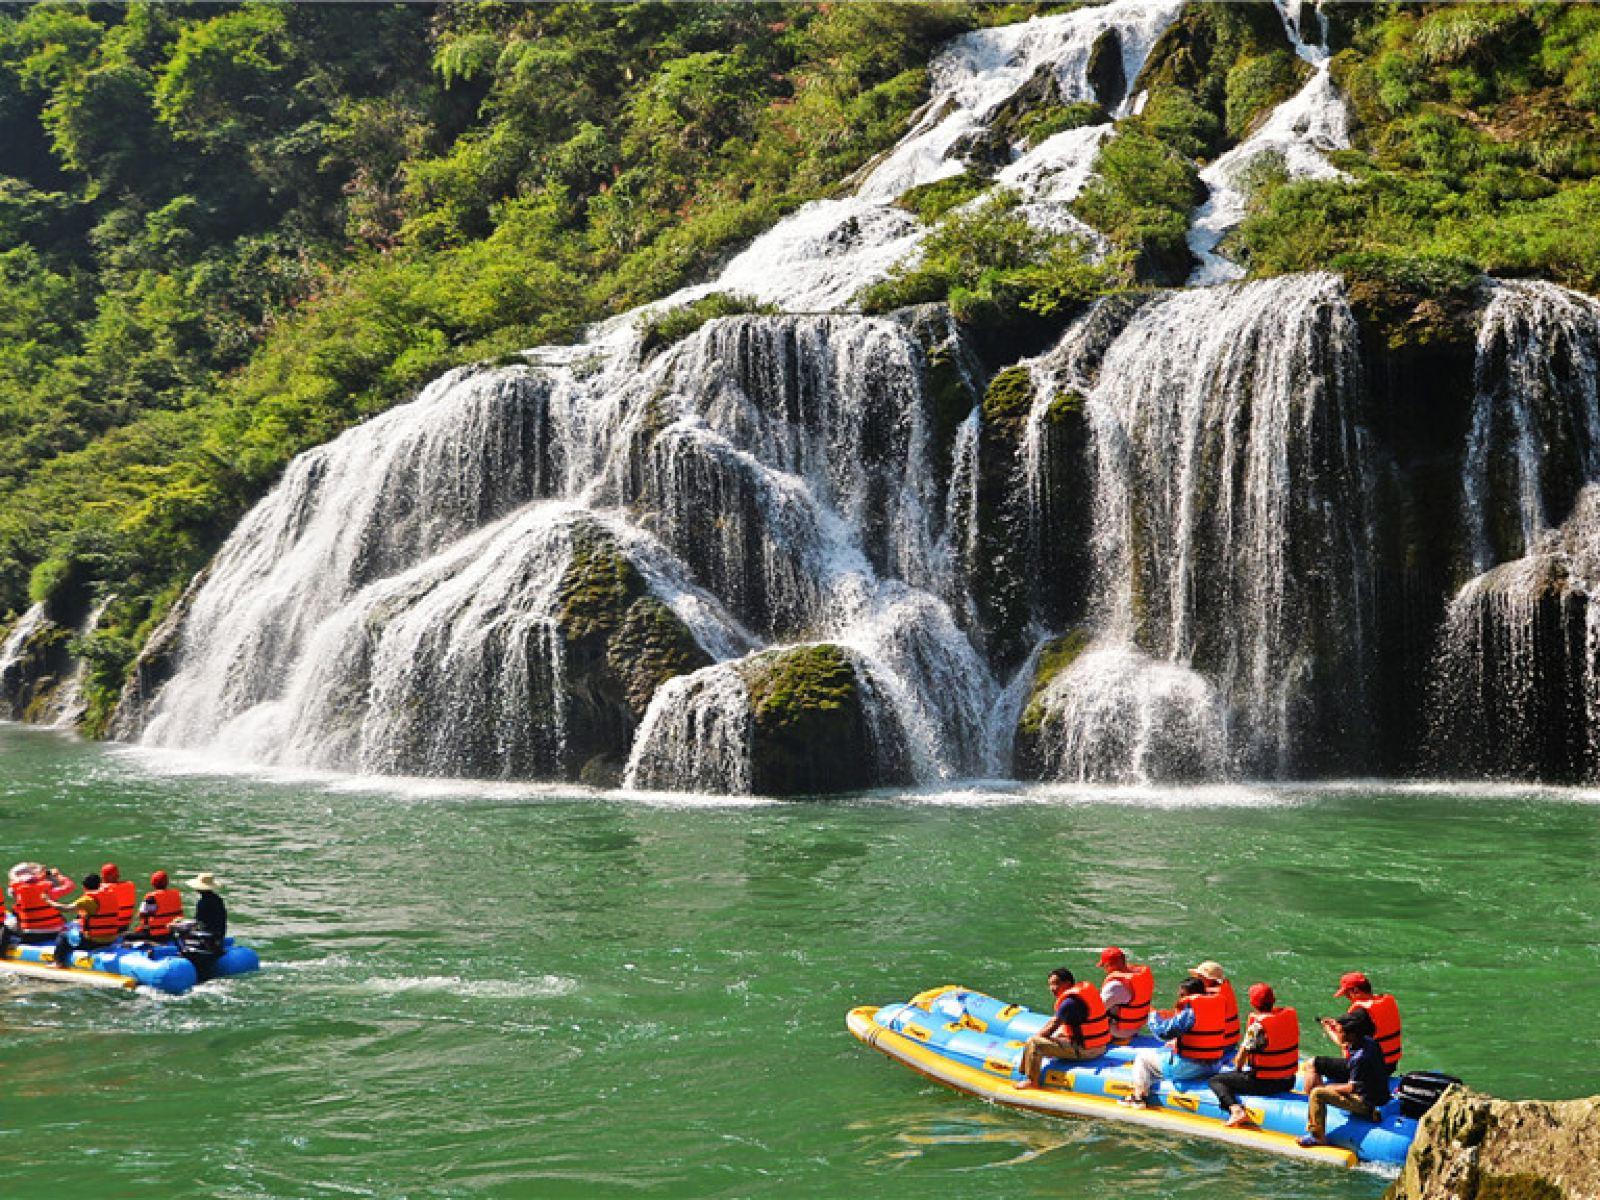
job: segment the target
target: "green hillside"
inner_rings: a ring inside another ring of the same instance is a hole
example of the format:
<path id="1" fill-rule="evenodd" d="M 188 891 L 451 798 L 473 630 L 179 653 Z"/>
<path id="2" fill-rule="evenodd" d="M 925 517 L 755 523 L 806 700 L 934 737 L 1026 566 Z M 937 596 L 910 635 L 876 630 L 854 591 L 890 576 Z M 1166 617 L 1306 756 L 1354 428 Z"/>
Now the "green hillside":
<path id="1" fill-rule="evenodd" d="M 290 457 L 410 394 L 446 367 L 574 336 L 584 325 L 701 277 L 726 253 L 804 201 L 825 194 L 897 138 L 927 93 L 927 63 L 938 44 L 970 27 L 1017 20 L 1053 6 L 878 4 L 44 5 L 0 5 L 0 384 L 0 623 L 34 600 L 69 605 L 115 592 L 103 626 L 81 649 L 91 662 L 91 723 L 105 712 L 143 638 Z M 1356 118 L 1355 148 L 1336 157 L 1346 181 L 1287 182 L 1266 163 L 1230 252 L 1260 275 L 1339 265 L 1379 296 L 1457 290 L 1478 271 L 1537 275 L 1600 291 L 1600 11 L 1589 5 L 1330 5 L 1336 73 Z M 958 213 L 959 183 L 923 199 L 923 218 L 941 223 L 924 264 L 862 297 L 869 307 L 945 298 L 963 321 L 1059 320 L 1094 291 L 1179 282 L 1188 271 L 1183 239 L 1201 165 L 1240 140 L 1302 77 L 1271 5 L 1194 5 L 1160 43 L 1144 75 L 1150 101 L 1109 140 L 1077 211 L 1118 248 L 1106 265 L 1086 266 L 1074 246 L 1038 243 L 1000 208 Z M 1086 118 L 1070 106 L 1018 113 L 1017 135 L 1035 138 Z"/>

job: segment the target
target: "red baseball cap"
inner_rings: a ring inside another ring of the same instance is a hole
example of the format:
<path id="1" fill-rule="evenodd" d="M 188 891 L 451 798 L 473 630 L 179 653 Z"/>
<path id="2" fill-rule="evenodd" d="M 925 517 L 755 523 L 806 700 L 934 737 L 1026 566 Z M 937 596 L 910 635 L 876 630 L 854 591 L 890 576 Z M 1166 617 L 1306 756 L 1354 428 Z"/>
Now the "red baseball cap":
<path id="1" fill-rule="evenodd" d="M 165 889 L 169 883 L 169 876 L 167 872 L 163 870 L 158 870 L 151 875 L 151 885 L 158 889 Z"/>
<path id="2" fill-rule="evenodd" d="M 120 881 L 120 873 L 117 864 L 110 862 L 106 862 L 101 868 L 100 873 L 103 883 L 111 883 Z"/>
<path id="3" fill-rule="evenodd" d="M 1266 1010 L 1275 1007 L 1275 993 L 1271 986 L 1265 983 L 1255 983 L 1248 989 L 1248 1000 L 1253 1007 Z"/>
<path id="4" fill-rule="evenodd" d="M 1361 972 L 1350 972 L 1341 976 L 1338 990 L 1334 993 L 1334 997 L 1344 997 L 1356 990 L 1371 991 L 1371 985 L 1366 975 Z"/>
<path id="5" fill-rule="evenodd" d="M 1103 949 L 1099 957 L 1098 964 L 1102 969 L 1125 963 L 1126 959 L 1123 950 L 1114 946 L 1110 946 Z"/>

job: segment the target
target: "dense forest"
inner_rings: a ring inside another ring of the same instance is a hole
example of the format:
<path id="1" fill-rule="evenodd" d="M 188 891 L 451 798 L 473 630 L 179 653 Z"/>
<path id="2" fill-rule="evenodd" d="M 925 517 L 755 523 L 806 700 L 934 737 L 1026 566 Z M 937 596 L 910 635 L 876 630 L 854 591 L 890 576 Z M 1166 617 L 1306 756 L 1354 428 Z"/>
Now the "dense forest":
<path id="1" fill-rule="evenodd" d="M 0 624 L 33 601 L 80 608 L 92 597 L 115 596 L 98 630 L 76 648 L 90 663 L 91 726 L 104 717 L 141 642 L 235 524 L 296 454 L 408 396 L 447 367 L 577 336 L 585 325 L 691 282 L 783 214 L 836 188 L 899 137 L 926 96 L 931 53 L 955 33 L 1073 5 L 779 4 L 112 5 L 0 4 L 0 422 Z M 1600 292 L 1600 9 L 1587 5 L 1324 4 L 1335 78 L 1352 106 L 1354 147 L 1333 156 L 1342 178 L 1295 180 L 1263 163 L 1229 252 L 1258 276 L 1335 265 L 1372 304 L 1425 292 L 1441 301 L 1394 336 L 1415 338 L 1481 272 L 1537 275 Z M 1113 249 L 1091 260 L 1078 238 L 1043 234 L 996 202 L 959 206 L 989 183 L 978 169 L 903 200 L 936 228 L 919 260 L 857 298 L 868 312 L 939 299 L 973 327 L 1054 321 L 1093 293 L 1177 284 L 1189 273 L 1185 231 L 1204 190 L 1197 173 L 1297 88 L 1305 74 L 1270 3 L 1194 5 L 1164 37 L 1145 70 L 1146 104 L 1107 141 L 1075 210 Z M 1026 142 L 1100 117 L 1089 104 L 1043 104 L 1018 112 L 1014 137 Z M 665 337 L 738 300 L 716 297 L 700 312 L 661 322 Z"/>

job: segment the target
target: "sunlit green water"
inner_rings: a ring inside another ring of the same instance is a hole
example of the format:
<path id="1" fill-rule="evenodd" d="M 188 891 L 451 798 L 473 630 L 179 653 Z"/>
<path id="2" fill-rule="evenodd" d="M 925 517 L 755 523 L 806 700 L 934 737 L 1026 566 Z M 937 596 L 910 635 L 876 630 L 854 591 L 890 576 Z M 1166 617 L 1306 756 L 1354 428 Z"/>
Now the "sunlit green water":
<path id="1" fill-rule="evenodd" d="M 1335 1010 L 1331 980 L 1359 966 L 1402 997 L 1410 1066 L 1444 1066 L 1501 1095 L 1567 1097 L 1600 1090 L 1599 808 L 1580 797 L 1357 788 L 1276 792 L 1248 788 L 1132 800 L 975 795 L 810 805 L 694 807 L 489 789 L 426 792 L 190 774 L 50 734 L 0 726 L 0 816 L 13 857 L 45 856 L 78 873 L 113 855 L 127 868 L 214 869 L 226 879 L 237 932 L 262 949 L 268 972 L 171 1000 L 0 982 L 5 1028 L 0 1043 L 0 1195 L 74 1197 L 528 1196 L 1237 1197 L 1374 1199 L 1383 1180 L 1100 1125 L 1016 1116 L 936 1088 L 854 1042 L 842 1028 L 845 1010 L 952 980 L 1037 1003 L 1049 967 L 1089 965 L 1092 949 L 1113 940 L 1156 963 L 1164 995 L 1193 960 L 1217 957 L 1242 981 L 1266 978 L 1306 1014 Z"/>

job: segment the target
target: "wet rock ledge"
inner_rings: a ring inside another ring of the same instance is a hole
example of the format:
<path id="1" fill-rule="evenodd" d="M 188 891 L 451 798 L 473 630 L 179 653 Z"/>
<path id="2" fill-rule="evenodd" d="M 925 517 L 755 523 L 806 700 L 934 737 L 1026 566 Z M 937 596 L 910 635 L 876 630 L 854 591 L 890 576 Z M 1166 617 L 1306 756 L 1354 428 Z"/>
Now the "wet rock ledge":
<path id="1" fill-rule="evenodd" d="M 1600 1097 L 1560 1102 L 1499 1100 L 1458 1086 L 1452 1089 L 1425 1117 L 1400 1178 L 1385 1194 L 1385 1200 L 1600 1200 Z"/>

